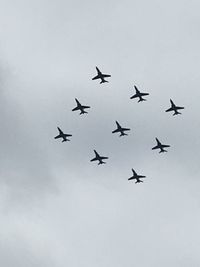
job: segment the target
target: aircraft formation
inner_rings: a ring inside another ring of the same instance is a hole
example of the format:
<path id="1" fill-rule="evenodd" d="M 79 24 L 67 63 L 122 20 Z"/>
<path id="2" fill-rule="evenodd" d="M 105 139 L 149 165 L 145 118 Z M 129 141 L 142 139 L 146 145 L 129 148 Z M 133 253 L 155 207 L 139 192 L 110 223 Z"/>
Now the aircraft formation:
<path id="1" fill-rule="evenodd" d="M 135 90 L 135 94 L 129 98 L 132 99 L 138 99 L 138 103 L 141 102 L 148 100 L 144 97 L 149 95 L 149 93 L 145 93 L 140 91 L 136 86 L 134 86 Z M 90 108 L 90 106 L 84 105 L 81 104 L 78 99 L 75 98 L 76 103 L 76 107 L 72 109 L 73 113 L 75 111 L 80 111 L 79 115 L 87 114 L 88 112 L 84 110 Z M 112 131 L 113 134 L 118 133 L 120 134 L 119 137 L 125 136 L 129 135 L 125 132 L 132 130 L 130 128 L 126 128 L 121 126 L 117 120 L 116 123 L 116 129 Z M 91 79 L 94 80 L 100 80 L 100 84 L 109 82 L 104 78 L 108 78 L 112 76 L 108 74 L 104 74 L 98 69 L 100 68 L 96 67 L 97 74 L 96 76 Z M 159 153 L 163 153 L 168 151 L 165 149 L 170 147 L 170 145 L 162 144 L 157 137 L 155 138 L 156 142 L 156 146 L 152 147 L 152 150 L 159 150 Z M 172 116 L 182 114 L 178 111 L 184 109 L 184 107 L 175 105 L 171 98 L 170 101 L 171 107 L 164 111 L 167 112 L 174 112 Z M 95 149 L 94 151 L 95 157 L 90 160 L 92 162 L 97 161 L 98 166 L 99 165 L 106 164 L 105 160 L 109 159 L 108 158 L 107 156 L 101 156 Z M 56 139 L 62 139 L 62 142 L 70 141 L 71 140 L 67 138 L 72 136 L 72 134 L 67 134 L 62 131 L 58 126 L 57 128 L 59 133 L 58 135 L 53 138 Z M 143 183 L 142 179 L 147 177 L 143 175 L 138 175 L 134 169 L 132 168 L 133 177 L 132 175 L 128 180 L 135 180 L 135 183 Z"/>

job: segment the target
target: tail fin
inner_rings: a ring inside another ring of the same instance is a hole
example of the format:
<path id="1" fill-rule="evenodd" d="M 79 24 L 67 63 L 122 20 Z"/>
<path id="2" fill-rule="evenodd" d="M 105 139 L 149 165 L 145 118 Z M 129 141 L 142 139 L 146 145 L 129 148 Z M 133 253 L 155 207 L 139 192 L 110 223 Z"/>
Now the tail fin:
<path id="1" fill-rule="evenodd" d="M 138 101 L 139 104 L 139 102 L 148 101 L 146 99 L 142 98 L 141 97 Z"/>
<path id="2" fill-rule="evenodd" d="M 119 137 L 123 136 L 127 136 L 129 134 L 127 134 L 123 132 L 122 132 Z"/>
<path id="3" fill-rule="evenodd" d="M 89 113 L 87 112 L 83 110 L 82 109 L 79 115 L 80 115 L 84 114 Z"/>
<path id="4" fill-rule="evenodd" d="M 141 180 L 136 180 L 135 184 L 138 183 L 143 183 L 143 181 Z"/>
<path id="5" fill-rule="evenodd" d="M 174 116 L 179 114 L 183 114 L 182 113 L 178 111 L 174 111 L 176 112 L 172 115 Z"/>
<path id="6" fill-rule="evenodd" d="M 103 161 L 100 161 L 98 164 L 98 165 L 105 164 L 107 163 Z"/>
<path id="7" fill-rule="evenodd" d="M 163 149 L 158 152 L 160 153 L 167 152 L 167 150 Z"/>
<path id="8" fill-rule="evenodd" d="M 107 82 L 109 81 L 103 80 L 101 80 L 100 84 Z"/>

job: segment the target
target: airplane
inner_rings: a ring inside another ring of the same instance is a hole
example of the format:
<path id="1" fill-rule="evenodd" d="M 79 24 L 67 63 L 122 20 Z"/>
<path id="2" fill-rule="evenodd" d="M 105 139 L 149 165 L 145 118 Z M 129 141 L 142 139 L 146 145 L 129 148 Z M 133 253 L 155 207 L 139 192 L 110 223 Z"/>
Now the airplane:
<path id="1" fill-rule="evenodd" d="M 174 111 L 173 117 L 175 115 L 181 114 L 182 113 L 178 112 L 178 110 L 183 109 L 184 109 L 184 107 L 180 107 L 175 105 L 173 101 L 170 99 L 171 107 L 165 111 L 167 112 Z"/>
<path id="2" fill-rule="evenodd" d="M 162 144 L 161 143 L 158 139 L 159 138 L 156 138 L 157 144 L 156 146 L 152 148 L 152 150 L 159 149 L 160 149 L 159 153 L 166 152 L 168 151 L 163 148 L 170 147 L 170 145 L 166 145 Z"/>
<path id="3" fill-rule="evenodd" d="M 96 68 L 97 72 L 97 76 L 93 77 L 92 80 L 101 79 L 100 85 L 102 83 L 109 82 L 103 78 L 110 77 L 111 77 L 111 75 L 105 74 L 102 73 L 98 68 L 97 66 Z"/>
<path id="4" fill-rule="evenodd" d="M 133 94 L 132 98 L 131 96 L 130 99 L 137 98 L 138 97 L 139 98 L 138 103 L 144 101 L 145 101 L 147 100 L 142 97 L 145 96 L 149 95 L 149 93 L 141 93 L 135 85 L 134 87 L 136 92 L 134 96 Z"/>
<path id="5" fill-rule="evenodd" d="M 134 170 L 133 168 L 132 170 L 133 174 L 134 175 L 127 180 L 131 180 L 135 179 L 137 181 L 134 183 L 143 183 L 143 181 L 139 179 L 142 178 L 146 178 L 146 176 L 140 175 L 137 174 Z"/>
<path id="6" fill-rule="evenodd" d="M 84 114 L 89 112 L 87 112 L 83 109 L 87 109 L 91 107 L 89 106 L 85 106 L 81 105 L 81 104 L 75 97 L 75 100 L 77 105 L 78 106 L 71 110 L 74 111 L 80 110 L 81 111 L 79 115 Z"/>
<path id="7" fill-rule="evenodd" d="M 70 140 L 66 138 L 73 135 L 70 134 L 64 134 L 62 130 L 58 127 L 57 128 L 59 132 L 59 136 L 58 134 L 55 138 L 54 136 L 54 139 L 63 138 L 62 142 L 69 141 L 70 141 Z"/>
<path id="8" fill-rule="evenodd" d="M 91 162 L 94 161 L 99 161 L 98 165 L 107 163 L 102 160 L 107 159 L 109 158 L 107 157 L 101 156 L 96 152 L 98 151 L 94 150 L 95 156 L 96 157 L 90 160 Z"/>
<path id="9" fill-rule="evenodd" d="M 131 130 L 129 128 L 125 128 L 121 127 L 121 126 L 116 120 L 117 128 L 117 129 L 113 131 L 112 132 L 112 133 L 116 133 L 120 132 L 120 137 L 123 136 L 127 135 L 127 134 L 123 132 Z"/>

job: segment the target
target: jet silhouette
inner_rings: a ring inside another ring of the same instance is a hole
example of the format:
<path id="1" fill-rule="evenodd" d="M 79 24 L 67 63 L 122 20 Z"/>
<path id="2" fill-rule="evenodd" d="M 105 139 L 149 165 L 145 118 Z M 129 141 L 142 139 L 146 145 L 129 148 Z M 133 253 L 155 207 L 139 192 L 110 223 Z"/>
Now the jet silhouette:
<path id="1" fill-rule="evenodd" d="M 134 170 L 133 168 L 132 170 L 133 174 L 134 175 L 127 180 L 131 180 L 135 179 L 137 181 L 134 183 L 143 183 L 143 181 L 139 179 L 142 178 L 146 178 L 146 176 L 138 175 Z"/>
<path id="2" fill-rule="evenodd" d="M 100 85 L 102 83 L 109 82 L 103 78 L 110 77 L 112 76 L 107 74 L 102 74 L 102 72 L 96 67 L 97 72 L 97 76 L 93 77 L 92 80 L 101 79 Z"/>
<path id="3" fill-rule="evenodd" d="M 77 106 L 71 110 L 74 111 L 80 110 L 81 111 L 79 115 L 87 113 L 89 112 L 87 112 L 83 109 L 87 109 L 91 107 L 89 106 L 80 105 L 82 104 L 75 98 L 75 99 Z"/>
<path id="4" fill-rule="evenodd" d="M 127 135 L 127 134 L 123 132 L 127 131 L 131 131 L 130 130 L 129 128 L 125 128 L 121 127 L 121 126 L 116 120 L 117 128 L 117 129 L 111 132 L 114 133 L 118 133 L 119 132 L 120 133 L 120 137 L 123 136 Z"/>
<path id="5" fill-rule="evenodd" d="M 137 98 L 139 98 L 138 102 L 146 101 L 147 100 L 142 97 L 145 96 L 149 95 L 149 93 L 141 93 L 135 85 L 134 87 L 136 92 L 134 96 L 133 94 L 132 98 L 131 96 L 130 99 Z"/>
<path id="6" fill-rule="evenodd" d="M 73 136 L 71 134 L 67 134 L 63 133 L 63 132 L 58 126 L 57 128 L 59 132 L 59 136 L 58 134 L 55 138 L 54 136 L 54 139 L 63 138 L 62 142 L 69 141 L 71 140 L 67 139 L 67 137 Z"/>
<path id="7" fill-rule="evenodd" d="M 152 150 L 159 149 L 160 149 L 159 153 L 167 152 L 168 151 L 163 148 L 170 147 L 170 145 L 166 145 L 162 144 L 161 143 L 158 139 L 159 138 L 156 138 L 157 144 L 156 146 L 152 148 Z"/>
<path id="8" fill-rule="evenodd" d="M 178 112 L 178 110 L 183 109 L 184 109 L 184 107 L 180 107 L 175 105 L 173 101 L 170 99 L 171 107 L 165 111 L 167 112 L 174 111 L 173 117 L 175 115 L 181 114 L 182 113 Z"/>
<path id="9" fill-rule="evenodd" d="M 94 150 L 95 156 L 96 157 L 90 160 L 91 162 L 94 161 L 99 161 L 98 164 L 98 165 L 107 163 L 102 160 L 107 159 L 109 158 L 107 157 L 101 156 L 96 152 L 98 151 Z"/>

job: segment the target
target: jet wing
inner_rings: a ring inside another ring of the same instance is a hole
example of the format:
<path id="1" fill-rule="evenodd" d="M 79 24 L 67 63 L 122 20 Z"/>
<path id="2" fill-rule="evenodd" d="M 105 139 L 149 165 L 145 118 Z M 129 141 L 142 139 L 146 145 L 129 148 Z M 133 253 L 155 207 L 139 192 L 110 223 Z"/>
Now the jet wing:
<path id="1" fill-rule="evenodd" d="M 170 147 L 170 145 L 162 145 L 163 148 Z"/>
<path id="2" fill-rule="evenodd" d="M 141 178 L 146 178 L 146 176 L 140 175 L 138 175 L 139 180 Z"/>
<path id="3" fill-rule="evenodd" d="M 96 158 L 99 158 L 100 156 L 95 149 L 94 151 Z"/>
<path id="4" fill-rule="evenodd" d="M 174 109 L 172 107 L 166 110 L 164 111 L 167 112 L 174 111 Z"/>
<path id="5" fill-rule="evenodd" d="M 100 78 L 100 76 L 98 75 L 94 77 L 93 76 L 92 80 L 95 80 Z"/>
<path id="6" fill-rule="evenodd" d="M 86 108 L 90 108 L 90 106 L 81 106 L 81 108 L 86 109 Z"/>
<path id="7" fill-rule="evenodd" d="M 92 80 L 101 79 L 108 77 L 111 77 L 111 75 L 107 74 L 102 74 L 102 72 L 97 68 L 99 67 L 96 67 L 97 75 L 96 76 L 92 78 Z"/>
<path id="8" fill-rule="evenodd" d="M 130 99 L 137 98 L 138 96 L 136 94 L 132 96 L 131 95 Z"/>
<path id="9" fill-rule="evenodd" d="M 119 121 L 116 121 L 117 127 L 120 128 L 121 128 L 121 125 L 117 122 Z"/>
<path id="10" fill-rule="evenodd" d="M 140 92 L 136 86 L 134 86 L 134 87 L 136 91 L 136 93 L 140 93 Z"/>
<path id="11" fill-rule="evenodd" d="M 75 98 L 75 100 L 77 105 L 78 106 L 71 110 L 74 111 L 81 109 L 79 108 L 81 105 L 79 101 Z"/>
<path id="12" fill-rule="evenodd" d="M 111 75 L 106 74 L 102 74 L 103 78 L 107 77 L 111 77 Z"/>
<path id="13" fill-rule="evenodd" d="M 172 107 L 175 106 L 174 101 L 173 103 L 172 99 L 170 99 L 170 104 L 171 102 Z"/>
<path id="14" fill-rule="evenodd" d="M 132 167 L 132 171 L 135 177 L 136 175 L 137 177 L 137 174 L 133 168 Z"/>
<path id="15" fill-rule="evenodd" d="M 127 179 L 129 180 L 137 179 L 134 177 L 130 177 L 130 178 Z"/>
<path id="16" fill-rule="evenodd" d="M 99 71 L 98 67 L 96 67 L 96 70 L 98 74 L 102 74 L 100 70 Z"/>
<path id="17" fill-rule="evenodd" d="M 57 128 L 60 134 L 63 134 L 62 130 L 58 127 Z"/>
<path id="18" fill-rule="evenodd" d="M 129 131 L 131 129 L 129 128 L 123 128 L 120 130 L 125 131 Z"/>
<path id="19" fill-rule="evenodd" d="M 80 106 L 80 103 L 75 97 L 75 100 L 78 106 L 79 104 Z"/>
<path id="20" fill-rule="evenodd" d="M 96 66 L 97 75 L 96 76 L 91 79 L 94 80 L 101 78 L 102 74 L 98 68 Z"/>
<path id="21" fill-rule="evenodd" d="M 57 139 L 61 137 L 61 135 L 57 135 L 59 136 L 54 137 L 54 139 Z"/>
<path id="22" fill-rule="evenodd" d="M 107 159 L 109 158 L 107 157 L 100 157 L 102 160 Z"/>
<path id="23" fill-rule="evenodd" d="M 161 145 L 161 143 L 158 139 L 157 137 L 156 139 L 157 145 Z"/>
<path id="24" fill-rule="evenodd" d="M 90 160 L 92 163 L 92 161 L 96 161 L 98 159 L 96 157 Z"/>
<path id="25" fill-rule="evenodd" d="M 116 133 L 119 132 L 119 129 L 115 129 L 117 130 L 113 130 L 112 133 Z"/>
<path id="26" fill-rule="evenodd" d="M 149 93 L 141 93 L 141 96 L 145 96 L 149 95 Z"/>
<path id="27" fill-rule="evenodd" d="M 79 110 L 79 107 L 76 107 L 72 109 L 72 111 L 76 111 Z"/>
<path id="28" fill-rule="evenodd" d="M 158 149 L 160 147 L 158 145 L 154 147 L 153 146 L 152 150 Z"/>

